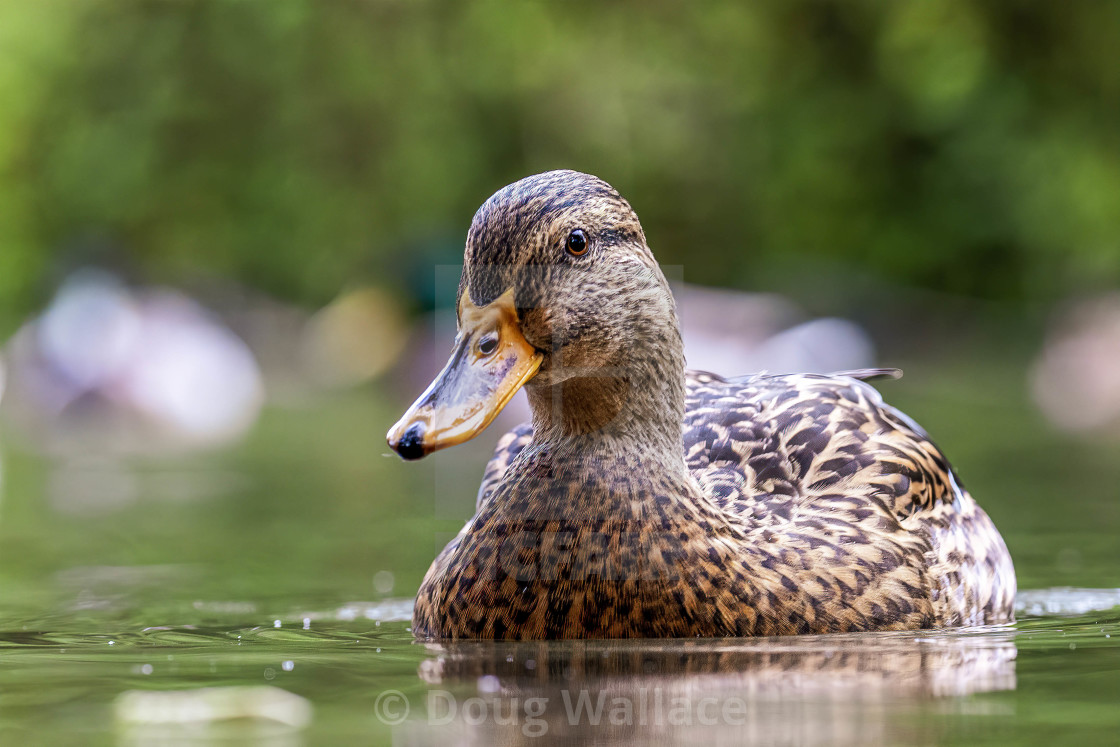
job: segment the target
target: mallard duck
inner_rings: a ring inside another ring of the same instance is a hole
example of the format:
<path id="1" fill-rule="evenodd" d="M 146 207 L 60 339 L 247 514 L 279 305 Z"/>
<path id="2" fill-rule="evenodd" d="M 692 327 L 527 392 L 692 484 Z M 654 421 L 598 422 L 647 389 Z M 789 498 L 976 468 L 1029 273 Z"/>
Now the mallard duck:
<path id="1" fill-rule="evenodd" d="M 437 557 L 418 590 L 413 623 L 415 635 L 437 639 L 507 639 L 748 636 L 913 629 L 1010 621 L 1016 584 L 1011 559 L 999 532 L 958 480 L 942 452 L 915 422 L 885 403 L 863 375 L 759 375 L 737 379 L 686 370 L 673 297 L 630 204 L 600 178 L 572 171 L 554 171 L 525 178 L 498 191 L 479 208 L 469 229 L 458 296 L 458 334 L 448 365 L 388 433 L 390 448 L 411 461 L 481 433 L 520 387 L 526 390 L 533 420 L 502 438 L 486 470 L 475 515 Z"/>

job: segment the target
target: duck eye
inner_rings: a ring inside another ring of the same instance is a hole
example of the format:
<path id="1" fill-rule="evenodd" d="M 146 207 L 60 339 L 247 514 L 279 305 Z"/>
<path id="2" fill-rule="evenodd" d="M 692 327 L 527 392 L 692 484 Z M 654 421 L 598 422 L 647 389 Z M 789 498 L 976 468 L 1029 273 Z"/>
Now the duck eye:
<path id="1" fill-rule="evenodd" d="M 586 253 L 589 245 L 584 231 L 580 229 L 575 229 L 567 236 L 566 247 L 568 253 L 574 256 L 580 256 Z"/>
<path id="2" fill-rule="evenodd" d="M 480 339 L 478 343 L 478 350 L 480 354 L 487 356 L 493 353 L 498 348 L 498 339 L 496 335 L 492 334 L 488 334 Z"/>

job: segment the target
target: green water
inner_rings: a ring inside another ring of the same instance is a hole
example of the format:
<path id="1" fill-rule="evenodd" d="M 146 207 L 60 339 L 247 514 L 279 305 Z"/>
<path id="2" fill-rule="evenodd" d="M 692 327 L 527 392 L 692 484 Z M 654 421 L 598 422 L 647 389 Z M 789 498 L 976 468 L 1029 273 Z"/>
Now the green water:
<path id="1" fill-rule="evenodd" d="M 406 620 L 409 601 L 436 550 L 468 517 L 490 437 L 413 466 L 385 456 L 383 433 L 402 405 L 402 398 L 365 390 L 305 405 L 271 409 L 243 445 L 206 454 L 116 457 L 103 444 L 55 445 L 47 455 L 31 451 L 10 431 L 4 437 L 0 500 L 0 743 L 113 744 L 177 743 L 183 739 L 290 744 L 597 743 L 780 744 L 1093 744 L 1120 743 L 1120 610 L 1115 596 L 1043 591 L 1025 595 L 1018 623 L 1007 628 L 900 635 L 831 636 L 776 640 L 437 646 L 413 642 Z M 1023 588 L 1120 587 L 1119 444 L 1058 436 L 1039 423 L 1005 369 L 947 365 L 882 388 L 934 432 L 1008 539 Z M 245 719 L 203 725 L 131 724 L 125 691 L 176 690 L 231 685 L 271 685 L 303 697 L 310 705 L 310 721 L 298 727 Z"/>

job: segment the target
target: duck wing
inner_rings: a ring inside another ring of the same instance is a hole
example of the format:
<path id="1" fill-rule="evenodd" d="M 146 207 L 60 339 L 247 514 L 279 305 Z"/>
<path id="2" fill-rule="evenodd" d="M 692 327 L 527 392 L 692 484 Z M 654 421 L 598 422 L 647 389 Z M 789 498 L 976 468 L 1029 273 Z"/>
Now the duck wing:
<path id="1" fill-rule="evenodd" d="M 884 403 L 879 392 L 862 380 L 892 374 L 895 370 L 867 369 L 856 372 L 833 374 L 756 375 L 729 380 L 706 372 L 689 372 L 683 443 L 687 464 L 711 498 L 726 510 L 745 518 L 790 520 L 795 507 L 860 495 L 900 521 L 940 503 L 955 501 L 954 478 L 945 456 L 913 420 Z"/>
<path id="2" fill-rule="evenodd" d="M 821 563 L 855 578 L 876 577 L 900 565 L 911 565 L 925 580 L 912 594 L 929 596 L 938 625 L 978 624 L 1010 620 L 1015 590 L 1014 573 L 1008 551 L 992 522 L 964 488 L 942 452 L 912 418 L 884 403 L 880 394 L 863 380 L 892 373 L 873 369 L 829 375 L 759 375 L 730 380 L 698 371 L 689 374 L 684 437 L 687 464 L 709 498 L 764 541 L 778 541 L 803 553 L 807 563 Z"/>

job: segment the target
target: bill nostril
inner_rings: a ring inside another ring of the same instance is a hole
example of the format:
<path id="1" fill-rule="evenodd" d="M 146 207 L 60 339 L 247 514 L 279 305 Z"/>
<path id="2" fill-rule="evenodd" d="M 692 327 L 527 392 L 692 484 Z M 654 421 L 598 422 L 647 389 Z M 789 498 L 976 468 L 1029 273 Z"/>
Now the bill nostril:
<path id="1" fill-rule="evenodd" d="M 423 445 L 424 428 L 422 424 L 418 423 L 410 427 L 401 438 L 395 449 L 400 456 L 406 460 L 415 460 L 425 456 Z"/>

